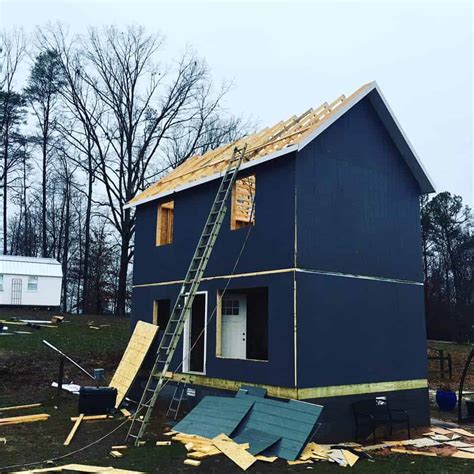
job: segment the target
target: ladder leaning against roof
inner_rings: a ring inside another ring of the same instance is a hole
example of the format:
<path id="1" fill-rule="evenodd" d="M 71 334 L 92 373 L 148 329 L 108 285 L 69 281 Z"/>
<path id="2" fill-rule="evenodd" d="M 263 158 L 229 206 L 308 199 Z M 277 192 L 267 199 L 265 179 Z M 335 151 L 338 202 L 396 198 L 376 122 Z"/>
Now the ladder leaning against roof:
<path id="1" fill-rule="evenodd" d="M 127 434 L 126 442 L 133 438 L 134 445 L 138 445 L 145 432 L 154 406 L 164 383 L 165 376 L 173 357 L 184 327 L 185 320 L 191 309 L 197 291 L 204 273 L 227 210 L 227 201 L 246 151 L 246 145 L 240 148 L 235 147 L 223 176 L 218 190 L 189 267 L 158 348 L 157 355 L 141 398 Z"/>

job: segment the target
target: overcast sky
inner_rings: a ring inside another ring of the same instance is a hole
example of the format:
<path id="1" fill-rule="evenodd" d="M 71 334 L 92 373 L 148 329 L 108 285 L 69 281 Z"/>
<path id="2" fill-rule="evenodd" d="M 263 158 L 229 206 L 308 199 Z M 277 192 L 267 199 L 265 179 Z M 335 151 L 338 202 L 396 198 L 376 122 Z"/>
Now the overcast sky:
<path id="1" fill-rule="evenodd" d="M 138 23 L 153 31 L 159 31 L 166 35 L 168 52 L 179 54 L 189 44 L 208 62 L 216 81 L 233 80 L 234 86 L 226 101 L 226 108 L 233 113 L 253 117 L 262 125 L 268 125 L 326 101 L 330 101 L 343 93 L 347 95 L 366 82 L 377 81 L 439 191 L 447 190 L 460 195 L 472 206 L 474 202 L 473 137 L 473 13 L 471 2 L 438 2 L 416 1 L 391 3 L 387 2 L 294 2 L 180 2 L 107 0 L 83 1 L 0 0 L 0 22 L 3 27 L 21 26 L 29 32 L 37 25 L 59 20 L 70 25 L 71 31 L 82 32 L 90 25 Z"/>

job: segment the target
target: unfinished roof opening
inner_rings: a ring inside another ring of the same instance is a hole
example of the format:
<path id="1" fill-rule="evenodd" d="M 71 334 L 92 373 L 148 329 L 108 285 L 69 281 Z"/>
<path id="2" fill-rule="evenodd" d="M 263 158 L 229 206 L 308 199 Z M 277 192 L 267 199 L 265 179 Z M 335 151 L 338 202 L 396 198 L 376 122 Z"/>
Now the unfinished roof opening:
<path id="1" fill-rule="evenodd" d="M 171 244 L 173 239 L 173 232 L 174 210 L 174 201 L 169 201 L 159 204 L 157 216 L 156 237 L 156 246 Z"/>
<path id="2" fill-rule="evenodd" d="M 255 225 L 255 210 L 254 201 L 256 189 L 256 179 L 254 174 L 249 176 L 236 180 L 232 193 L 231 220 L 231 229 L 234 230 L 241 228 Z"/>
<path id="3" fill-rule="evenodd" d="M 268 361 L 268 288 L 253 288 L 249 289 L 227 290 L 224 295 L 218 294 L 219 305 L 217 316 L 217 341 L 216 348 L 217 356 L 225 358 L 244 359 L 264 361 Z"/>

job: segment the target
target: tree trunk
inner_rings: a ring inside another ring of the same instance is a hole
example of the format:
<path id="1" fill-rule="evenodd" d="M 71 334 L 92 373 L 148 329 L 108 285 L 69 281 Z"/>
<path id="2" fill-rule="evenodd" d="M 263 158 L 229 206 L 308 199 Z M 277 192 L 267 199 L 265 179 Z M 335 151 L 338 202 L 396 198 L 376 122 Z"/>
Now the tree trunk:
<path id="1" fill-rule="evenodd" d="M 3 181 L 3 254 L 7 255 L 8 251 L 7 234 L 8 236 L 7 229 L 8 220 L 7 217 L 7 204 L 8 200 L 7 195 L 8 171 L 8 157 L 9 159 L 8 150 L 9 145 L 8 138 L 9 131 L 7 127 L 4 133 L 5 133 L 4 148 L 4 158 Z"/>
<path id="2" fill-rule="evenodd" d="M 65 217 L 64 234 L 64 244 L 62 260 L 63 280 L 63 296 L 62 300 L 63 308 L 63 312 L 67 312 L 68 278 L 68 265 L 69 243 L 70 219 L 70 187 L 69 178 L 70 177 L 66 176 L 66 183 L 65 194 L 64 198 L 66 201 Z"/>
<path id="3" fill-rule="evenodd" d="M 88 293 L 89 281 L 89 269 L 90 247 L 90 226 L 92 203 L 93 181 L 92 161 L 92 157 L 89 152 L 88 161 L 88 185 L 87 198 L 85 222 L 84 249 L 83 283 L 82 306 L 82 312 L 86 313 L 90 312 L 90 297 Z"/>
<path id="4" fill-rule="evenodd" d="M 131 227 L 132 223 L 130 217 L 130 209 L 126 209 L 124 212 L 124 224 L 121 236 L 120 263 L 119 269 L 117 294 L 116 315 L 121 316 L 125 316 L 126 312 L 126 301 L 127 279 L 129 259 L 130 243 Z"/>

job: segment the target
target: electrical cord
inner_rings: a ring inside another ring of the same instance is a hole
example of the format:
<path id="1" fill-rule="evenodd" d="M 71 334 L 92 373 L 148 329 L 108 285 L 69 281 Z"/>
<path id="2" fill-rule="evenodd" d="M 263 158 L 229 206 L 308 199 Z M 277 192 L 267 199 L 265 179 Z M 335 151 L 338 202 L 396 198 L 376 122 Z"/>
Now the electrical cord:
<path id="1" fill-rule="evenodd" d="M 55 462 L 61 460 L 88 449 L 98 444 L 110 436 L 132 420 L 131 418 L 128 418 L 109 432 L 96 440 L 80 448 L 60 456 L 41 461 L 25 463 L 1 467 L 0 468 L 0 472 L 4 472 L 8 470 L 32 466 L 49 462 Z M 221 299 L 225 295 L 245 249 L 253 227 L 253 225 L 249 225 L 246 235 L 236 260 L 221 295 Z M 196 345 L 205 332 L 205 328 L 203 328 L 196 339 L 194 343 L 189 350 L 188 354 L 183 357 L 183 359 L 175 369 L 175 371 L 179 370 L 190 355 L 192 350 Z M 252 205 L 249 222 L 252 222 L 255 208 L 255 195 L 252 196 Z M 216 304 L 211 314 L 206 321 L 206 325 L 212 321 L 217 311 L 217 304 Z M 141 412 L 152 398 L 150 398 L 135 414 L 135 416 Z M 163 384 L 159 393 L 169 383 L 171 379 L 167 379 Z"/>

